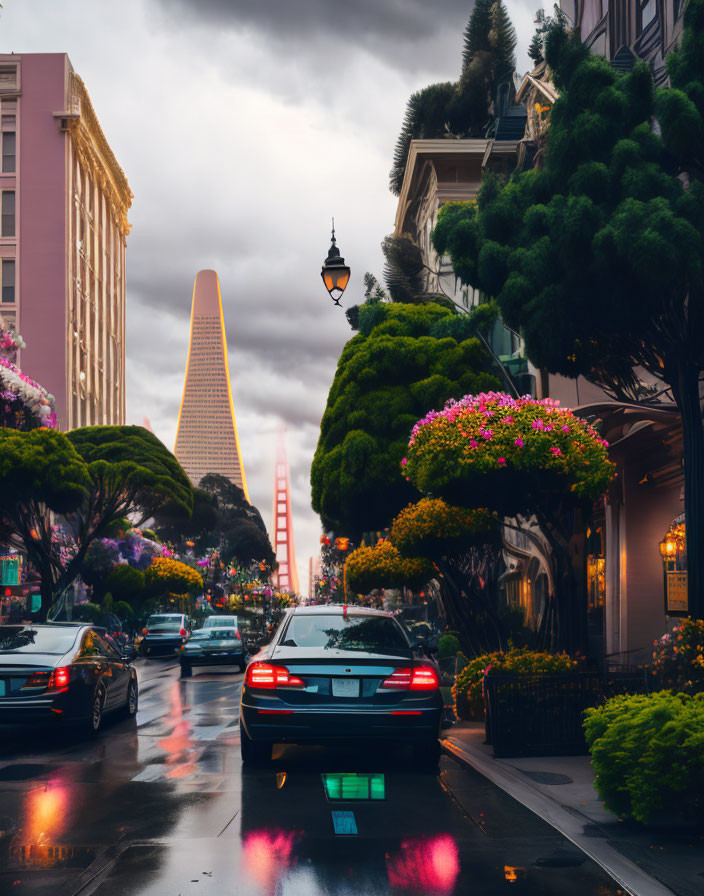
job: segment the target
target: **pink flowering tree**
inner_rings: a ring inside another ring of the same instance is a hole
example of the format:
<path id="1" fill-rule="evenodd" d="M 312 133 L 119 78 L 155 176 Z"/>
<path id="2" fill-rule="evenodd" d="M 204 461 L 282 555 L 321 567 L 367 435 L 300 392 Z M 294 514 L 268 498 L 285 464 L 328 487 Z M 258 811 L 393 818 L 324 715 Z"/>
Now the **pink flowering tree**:
<path id="1" fill-rule="evenodd" d="M 39 427 L 56 428 L 57 424 L 54 397 L 19 368 L 16 363 L 18 352 L 26 346 L 20 335 L 0 315 L 0 427 L 16 429 L 25 431 Z"/>
<path id="2" fill-rule="evenodd" d="M 469 508 L 486 507 L 502 518 L 513 518 L 523 525 L 534 517 L 551 549 L 546 558 L 552 578 L 552 596 L 542 622 L 546 635 L 553 644 L 572 651 L 586 648 L 586 579 L 584 549 L 584 523 L 595 500 L 604 494 L 614 474 L 607 453 L 607 444 L 594 428 L 552 399 L 536 400 L 527 396 L 517 399 L 505 393 L 489 392 L 449 402 L 441 412 L 431 412 L 415 425 L 402 466 L 407 477 L 420 491 Z"/>

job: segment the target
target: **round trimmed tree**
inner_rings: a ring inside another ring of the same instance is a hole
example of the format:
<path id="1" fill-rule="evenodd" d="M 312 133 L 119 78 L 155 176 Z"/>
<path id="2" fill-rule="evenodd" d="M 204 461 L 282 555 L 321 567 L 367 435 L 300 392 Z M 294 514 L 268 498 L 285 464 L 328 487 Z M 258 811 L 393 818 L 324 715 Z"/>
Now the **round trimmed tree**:
<path id="1" fill-rule="evenodd" d="M 613 466 L 607 456 L 607 444 L 593 427 L 551 399 L 514 398 L 506 393 L 489 392 L 449 402 L 441 412 L 431 412 L 414 426 L 403 467 L 408 478 L 421 491 L 471 508 L 485 507 L 504 517 L 513 517 L 525 522 L 534 517 L 550 547 L 548 560 L 552 581 L 554 617 L 547 613 L 545 622 L 558 645 L 574 651 L 586 646 L 586 604 L 583 543 L 579 517 L 587 514 L 594 501 L 604 494 L 613 476 Z"/>
<path id="2" fill-rule="evenodd" d="M 202 590 L 203 586 L 203 578 L 199 572 L 186 564 L 171 558 L 156 558 L 146 570 L 144 576 L 145 589 L 147 593 L 156 598 L 175 600 L 186 604 L 191 596 Z"/>
<path id="3" fill-rule="evenodd" d="M 383 531 L 402 508 L 421 495 L 400 473 L 399 464 L 405 453 L 409 432 L 418 418 L 430 408 L 442 408 L 448 399 L 500 385 L 498 379 L 490 373 L 491 359 L 479 341 L 453 329 L 451 336 L 445 328 L 459 316 L 434 303 L 419 306 L 377 302 L 359 308 L 359 332 L 343 349 L 321 423 L 320 435 L 311 470 L 312 506 L 320 515 L 325 528 L 361 541 L 364 532 Z M 436 327 L 442 328 L 436 339 Z"/>
<path id="4" fill-rule="evenodd" d="M 390 541 L 381 541 L 370 547 L 364 546 L 357 549 L 350 554 L 345 564 L 345 570 L 349 586 L 357 593 L 367 593 L 378 588 L 419 588 L 428 582 L 434 575 L 432 564 L 426 558 L 405 558 Z"/>

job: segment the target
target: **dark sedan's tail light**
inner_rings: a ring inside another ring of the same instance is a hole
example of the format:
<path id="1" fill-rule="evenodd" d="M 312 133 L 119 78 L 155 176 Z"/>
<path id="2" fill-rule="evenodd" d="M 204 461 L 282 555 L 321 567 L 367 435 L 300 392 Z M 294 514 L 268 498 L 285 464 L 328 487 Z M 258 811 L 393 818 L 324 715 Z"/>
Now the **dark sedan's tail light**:
<path id="1" fill-rule="evenodd" d="M 59 690 L 68 687 L 70 680 L 70 667 L 60 667 L 48 672 L 36 672 L 31 674 L 22 687 L 22 690 L 27 689 L 34 689 L 45 688 L 48 690 Z"/>
<path id="2" fill-rule="evenodd" d="M 412 690 L 435 690 L 439 688 L 439 679 L 436 670 L 431 666 L 420 666 L 414 668 L 410 688 Z"/>
<path id="3" fill-rule="evenodd" d="M 32 689 L 45 688 L 50 685 L 51 677 L 51 673 L 47 672 L 36 672 L 31 674 L 22 686 L 22 689 Z"/>
<path id="4" fill-rule="evenodd" d="M 148 630 L 146 627 L 142 629 L 142 634 L 146 636 L 148 634 Z"/>
<path id="5" fill-rule="evenodd" d="M 260 689 L 297 688 L 304 688 L 305 684 L 300 678 L 291 675 L 287 667 L 261 662 L 255 662 L 248 665 L 245 680 L 245 686 Z"/>
<path id="6" fill-rule="evenodd" d="M 179 631 L 179 635 L 182 637 L 186 637 L 187 633 L 186 629 L 185 628 L 181 628 Z"/>
<path id="7" fill-rule="evenodd" d="M 435 669 L 431 666 L 418 666 L 414 668 L 406 667 L 395 669 L 391 676 L 385 679 L 379 687 L 381 689 L 423 691 L 436 690 L 439 686 L 439 680 Z"/>
<path id="8" fill-rule="evenodd" d="M 68 687 L 70 680 L 70 667 L 59 667 L 55 669 L 50 677 L 49 689 L 58 689 Z"/>
<path id="9" fill-rule="evenodd" d="M 400 668 L 395 669 L 391 676 L 385 679 L 380 686 L 380 688 L 387 689 L 406 690 L 410 689 L 412 678 L 412 671 L 410 667 Z"/>

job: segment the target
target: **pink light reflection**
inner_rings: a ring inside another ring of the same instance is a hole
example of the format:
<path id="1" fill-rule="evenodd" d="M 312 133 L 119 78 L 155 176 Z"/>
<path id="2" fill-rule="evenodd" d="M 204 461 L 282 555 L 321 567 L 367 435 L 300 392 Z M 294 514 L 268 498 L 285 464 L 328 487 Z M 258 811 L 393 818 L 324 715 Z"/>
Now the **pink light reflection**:
<path id="1" fill-rule="evenodd" d="M 415 839 L 403 842 L 400 851 L 387 859 L 387 871 L 391 888 L 420 891 L 431 896 L 451 896 L 459 873 L 459 854 L 454 838 L 448 833 L 425 839 Z"/>
<path id="2" fill-rule="evenodd" d="M 274 893 L 276 885 L 286 869 L 291 865 L 294 846 L 297 838 L 296 832 L 272 828 L 254 831 L 247 834 L 243 841 L 243 866 L 247 874 L 270 893 Z"/>

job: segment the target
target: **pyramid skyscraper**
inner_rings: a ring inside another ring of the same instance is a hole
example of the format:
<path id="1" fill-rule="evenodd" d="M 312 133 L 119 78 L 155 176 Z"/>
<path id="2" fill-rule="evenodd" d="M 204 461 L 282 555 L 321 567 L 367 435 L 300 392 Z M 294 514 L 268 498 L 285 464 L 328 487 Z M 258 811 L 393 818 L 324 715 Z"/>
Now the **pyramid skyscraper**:
<path id="1" fill-rule="evenodd" d="M 219 280 L 216 271 L 204 270 L 196 275 L 193 293 L 190 336 L 183 398 L 180 410 L 176 439 L 175 455 L 195 486 L 207 473 L 219 473 L 242 488 L 248 501 L 249 497 L 237 428 L 230 380 L 223 310 Z"/>

